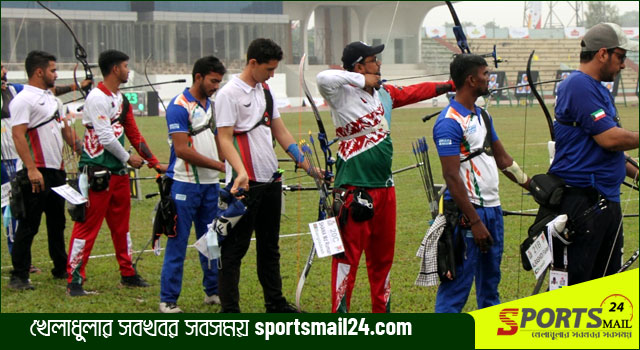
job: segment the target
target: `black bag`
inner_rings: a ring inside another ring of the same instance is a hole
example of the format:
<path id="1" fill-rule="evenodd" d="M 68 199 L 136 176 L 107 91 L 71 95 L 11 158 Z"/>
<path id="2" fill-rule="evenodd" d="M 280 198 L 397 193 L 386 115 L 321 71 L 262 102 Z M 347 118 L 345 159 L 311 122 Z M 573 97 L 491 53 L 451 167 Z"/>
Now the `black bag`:
<path id="1" fill-rule="evenodd" d="M 446 222 L 445 228 L 438 241 L 437 250 L 437 269 L 439 278 L 442 282 L 451 280 L 447 276 L 447 272 L 450 272 L 451 279 L 456 279 L 456 266 L 462 263 L 462 258 L 464 255 L 465 244 L 461 233 L 456 241 L 454 238 L 455 228 L 460 225 L 462 216 L 460 210 L 453 201 L 443 201 L 443 211 L 445 216 Z"/>
<path id="2" fill-rule="evenodd" d="M 332 203 L 332 210 L 335 217 L 340 228 L 344 227 L 347 221 L 348 215 L 348 208 L 344 205 L 346 201 L 347 197 L 352 191 L 339 187 L 333 189 L 332 194 L 333 192 L 334 199 Z"/>
<path id="3" fill-rule="evenodd" d="M 552 209 L 557 208 L 561 203 L 564 192 L 565 184 L 564 179 L 552 174 L 539 174 L 532 177 L 530 184 L 530 191 L 535 201 L 542 206 Z"/>
<path id="4" fill-rule="evenodd" d="M 363 222 L 369 220 L 374 216 L 374 212 L 373 199 L 367 192 L 364 188 L 356 188 L 353 192 L 353 199 L 350 204 L 349 208 L 351 212 L 352 219 L 357 222 Z"/>
<path id="5" fill-rule="evenodd" d="M 67 210 L 69 214 L 71 219 L 75 222 L 83 223 L 86 219 L 86 202 L 78 205 L 71 204 L 67 201 Z M 80 192 L 79 187 L 78 179 L 73 180 L 68 181 L 69 186 L 75 189 L 76 191 Z"/>
<path id="6" fill-rule="evenodd" d="M 28 178 L 27 172 L 24 168 L 16 173 L 15 177 L 10 181 L 11 185 L 11 192 L 10 205 L 11 213 L 14 218 L 18 220 L 22 220 L 26 218 L 26 209 L 24 201 L 24 191 L 31 191 L 30 182 Z"/>
<path id="7" fill-rule="evenodd" d="M 88 166 L 87 171 L 89 186 L 90 189 L 95 192 L 100 192 L 108 189 L 110 180 L 111 173 L 108 168 L 100 166 Z"/>
<path id="8" fill-rule="evenodd" d="M 169 237 L 176 237 L 176 216 L 177 214 L 174 201 L 171 197 L 171 189 L 173 181 L 170 177 L 163 175 L 155 180 L 158 184 L 160 196 L 160 200 L 158 204 L 153 226 L 154 234 L 158 237 L 162 235 L 165 235 Z"/>

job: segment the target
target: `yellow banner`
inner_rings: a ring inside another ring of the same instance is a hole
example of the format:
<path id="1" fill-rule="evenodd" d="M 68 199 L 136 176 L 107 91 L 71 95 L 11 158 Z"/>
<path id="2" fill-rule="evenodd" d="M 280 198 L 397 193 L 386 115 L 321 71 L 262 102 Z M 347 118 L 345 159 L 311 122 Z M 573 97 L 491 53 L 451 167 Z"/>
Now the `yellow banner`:
<path id="1" fill-rule="evenodd" d="M 626 272 L 571 286 L 479 310 L 470 313 L 475 321 L 476 349 L 547 349 L 551 348 L 574 349 L 637 349 L 639 343 L 638 324 L 639 292 L 639 269 Z"/>

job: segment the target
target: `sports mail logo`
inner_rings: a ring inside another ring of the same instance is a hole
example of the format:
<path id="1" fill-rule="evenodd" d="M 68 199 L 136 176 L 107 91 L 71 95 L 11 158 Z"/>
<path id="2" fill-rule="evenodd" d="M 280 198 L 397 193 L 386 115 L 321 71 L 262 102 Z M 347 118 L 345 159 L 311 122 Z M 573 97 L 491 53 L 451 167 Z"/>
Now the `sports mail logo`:
<path id="1" fill-rule="evenodd" d="M 601 317 L 602 312 L 602 308 L 575 308 L 571 309 L 567 308 L 558 308 L 554 309 L 548 308 L 543 308 L 539 310 L 531 308 L 524 308 L 520 309 L 514 308 L 505 308 L 499 312 L 500 321 L 504 323 L 504 327 L 499 327 L 497 331 L 497 335 L 514 335 L 520 330 L 528 329 L 533 330 L 553 328 L 551 329 L 567 329 L 571 328 L 576 329 L 581 328 L 594 329 L 599 328 L 603 325 L 603 321 Z"/>
<path id="2" fill-rule="evenodd" d="M 548 330 L 589 330 L 594 331 L 627 330 L 632 329 L 631 321 L 634 316 L 634 306 L 629 298 L 621 294 L 611 294 L 602 300 L 596 308 L 543 308 L 539 309 L 529 308 L 505 308 L 500 311 L 499 318 L 502 324 L 497 328 L 497 336 L 509 336 L 514 335 L 521 330 L 533 331 Z"/>

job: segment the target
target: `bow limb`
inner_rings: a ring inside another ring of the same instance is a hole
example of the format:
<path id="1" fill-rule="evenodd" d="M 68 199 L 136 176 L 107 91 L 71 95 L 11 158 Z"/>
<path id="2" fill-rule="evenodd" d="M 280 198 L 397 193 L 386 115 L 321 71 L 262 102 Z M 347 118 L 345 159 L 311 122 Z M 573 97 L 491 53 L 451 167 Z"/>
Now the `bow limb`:
<path id="1" fill-rule="evenodd" d="M 454 23 L 453 31 L 457 42 L 457 44 L 461 51 L 461 53 L 471 53 L 467 40 L 466 35 L 465 35 L 460 21 L 458 17 L 454 7 L 450 0 L 445 2 L 452 16 Z"/>
<path id="2" fill-rule="evenodd" d="M 548 143 L 549 158 L 551 164 L 555 150 L 555 133 L 553 127 L 553 122 L 549 111 L 546 106 L 542 97 L 538 92 L 534 83 L 531 71 L 531 67 L 535 51 L 534 49 L 530 55 L 528 59 L 526 70 L 527 83 L 530 88 L 532 93 L 535 97 L 543 111 L 548 125 L 551 139 Z M 542 286 L 547 273 L 547 268 L 544 272 L 537 280 L 537 282 L 533 290 L 531 295 L 535 295 L 538 294 Z M 525 121 L 525 128 L 526 126 L 526 119 Z M 525 149 L 526 147 L 526 141 L 525 143 Z"/>
<path id="3" fill-rule="evenodd" d="M 157 97 L 164 109 L 166 115 L 167 108 L 165 104 L 161 98 L 158 92 L 154 87 L 152 83 L 151 83 L 147 73 L 147 67 L 150 60 L 152 56 L 152 54 L 150 54 L 145 61 L 144 68 L 144 75 L 149 87 L 151 88 Z"/>
<path id="4" fill-rule="evenodd" d="M 551 141 L 555 142 L 555 134 L 553 124 L 553 119 L 542 97 L 538 92 L 536 86 L 533 81 L 531 70 L 532 61 L 535 53 L 534 49 L 529 56 L 526 71 L 527 80 L 532 93 L 535 97 L 543 111 L 549 128 L 550 135 Z"/>
<path id="5" fill-rule="evenodd" d="M 46 6 L 40 1 L 36 1 L 38 4 L 40 6 L 49 12 L 62 22 L 67 29 L 70 33 L 75 43 L 74 53 L 76 60 L 81 63 L 85 72 L 85 79 L 93 81 L 93 74 L 90 66 L 87 60 L 87 54 L 85 49 L 80 43 L 75 33 L 70 26 L 65 20 L 52 10 Z M 85 99 L 92 87 L 92 83 L 83 88 L 78 82 L 74 74 L 74 81 L 79 90 Z"/>
<path id="6" fill-rule="evenodd" d="M 316 178 L 316 182 L 320 197 L 318 211 L 318 220 L 323 220 L 333 215 L 329 201 L 329 190 L 328 181 L 331 180 L 334 161 L 331 154 L 325 128 L 319 112 L 304 78 L 304 69 L 306 53 L 302 57 L 299 64 L 299 73 L 301 86 L 304 94 L 310 105 L 318 127 L 318 139 L 324 156 L 325 166 L 324 178 L 319 181 Z M 302 291 L 313 262 L 315 255 L 315 246 L 312 242 L 312 244 L 307 260 L 299 279 L 296 291 L 296 307 L 301 311 L 301 303 L 300 303 Z"/>

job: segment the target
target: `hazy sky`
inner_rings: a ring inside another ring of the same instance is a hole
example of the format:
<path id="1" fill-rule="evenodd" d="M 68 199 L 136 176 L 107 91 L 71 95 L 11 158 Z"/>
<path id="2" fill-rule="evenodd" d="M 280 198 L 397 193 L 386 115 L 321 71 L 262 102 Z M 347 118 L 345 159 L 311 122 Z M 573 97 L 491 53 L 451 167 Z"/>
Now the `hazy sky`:
<path id="1" fill-rule="evenodd" d="M 482 25 L 493 20 L 501 27 L 523 27 L 524 1 L 462 1 L 454 3 L 455 10 L 461 22 L 472 22 L 476 25 Z M 442 25 L 446 22 L 453 23 L 451 16 L 445 4 L 435 8 L 430 11 L 425 18 L 424 25 Z M 553 17 L 553 24 L 559 24 L 558 17 L 566 26 L 571 19 L 575 15 L 575 11 L 570 7 L 569 3 L 575 3 L 575 1 L 554 1 L 554 12 L 557 17 Z M 626 12 L 631 11 L 639 11 L 639 1 L 608 1 L 617 7 L 621 15 Z M 549 1 L 542 1 L 542 20 L 543 26 L 549 13 Z M 574 25 L 576 19 L 573 19 L 571 25 Z M 585 3 L 584 8 L 588 8 Z"/>

